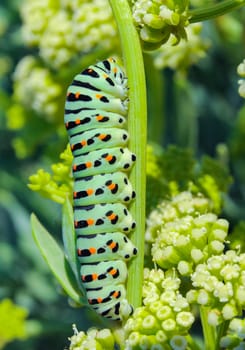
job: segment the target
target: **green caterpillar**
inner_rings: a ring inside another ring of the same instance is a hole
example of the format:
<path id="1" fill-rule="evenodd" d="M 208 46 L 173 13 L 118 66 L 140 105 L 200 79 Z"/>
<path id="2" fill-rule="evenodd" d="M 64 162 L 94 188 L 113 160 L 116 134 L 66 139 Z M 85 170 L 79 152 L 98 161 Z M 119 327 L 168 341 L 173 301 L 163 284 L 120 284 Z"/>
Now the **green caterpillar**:
<path id="1" fill-rule="evenodd" d="M 89 67 L 75 77 L 68 89 L 65 107 L 65 123 L 69 138 L 71 148 L 74 158 L 72 167 L 74 179 L 74 190 L 73 194 L 74 208 L 74 224 L 77 240 L 77 253 L 80 264 L 81 281 L 86 291 L 88 302 L 98 313 L 104 317 L 115 320 L 121 320 L 128 317 L 134 310 L 127 300 L 125 284 L 127 279 L 127 261 L 137 254 L 137 249 L 126 235 L 135 228 L 136 224 L 127 207 L 136 195 L 127 176 L 137 157 L 127 148 L 129 136 L 125 129 L 128 103 L 127 89 L 127 79 L 122 69 L 114 59 L 110 58 Z"/>

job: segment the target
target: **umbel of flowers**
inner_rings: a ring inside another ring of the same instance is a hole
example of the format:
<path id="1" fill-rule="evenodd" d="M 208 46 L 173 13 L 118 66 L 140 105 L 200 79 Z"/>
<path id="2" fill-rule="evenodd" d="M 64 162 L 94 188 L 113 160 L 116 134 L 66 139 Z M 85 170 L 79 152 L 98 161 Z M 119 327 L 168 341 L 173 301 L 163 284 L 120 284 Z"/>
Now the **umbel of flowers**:
<path id="1" fill-rule="evenodd" d="M 109 50 L 113 48 L 117 45 L 116 34 L 116 27 L 107 0 L 98 0 L 90 2 L 79 0 L 72 1 L 62 0 L 57 1 L 55 0 L 25 0 L 21 9 L 22 16 L 24 24 L 23 27 L 23 36 L 27 45 L 39 47 L 41 58 L 54 68 L 61 68 L 78 55 L 83 54 L 95 49 L 100 50 L 105 49 Z"/>
<path id="2" fill-rule="evenodd" d="M 187 341 L 185 337 L 194 321 L 194 317 L 191 311 L 190 306 L 187 300 L 180 292 L 180 287 L 181 281 L 177 276 L 176 271 L 173 269 L 164 272 L 160 269 L 151 269 L 146 268 L 144 272 L 143 299 L 143 306 L 136 309 L 133 315 L 127 322 L 125 326 L 126 338 L 126 349 L 168 349 L 174 349 L 178 343 L 178 349 L 185 349 L 187 345 Z"/>
<path id="3" fill-rule="evenodd" d="M 111 330 L 107 328 L 99 330 L 95 328 L 93 328 L 89 329 L 86 333 L 82 331 L 78 332 L 75 325 L 73 325 L 73 328 L 74 334 L 70 339 L 70 345 L 69 349 L 72 350 L 83 350 L 87 349 L 87 350 L 91 349 L 102 350 L 106 349 L 107 350 L 114 350 L 115 338 Z"/>
<path id="4" fill-rule="evenodd" d="M 226 347 L 232 349 L 239 345 L 239 350 L 244 338 L 244 321 L 237 318 L 242 316 L 245 308 L 245 254 L 239 252 L 239 247 L 235 250 L 224 249 L 228 244 L 227 238 L 228 230 L 228 222 L 209 212 L 209 203 L 207 199 L 195 197 L 189 192 L 183 192 L 169 200 L 163 201 L 157 209 L 153 210 L 148 219 L 147 240 L 151 245 L 152 258 L 163 270 L 166 276 L 161 286 L 165 286 L 168 280 L 167 275 L 172 268 L 175 272 L 175 276 L 179 279 L 178 293 L 182 291 L 188 306 L 191 310 L 198 305 L 203 323 L 210 328 L 227 324 L 227 335 L 220 338 L 220 347 L 227 343 Z M 154 299 L 155 282 L 149 294 Z M 183 290 L 183 281 L 186 285 Z M 238 326 L 235 332 L 234 325 Z M 186 284 L 190 284 L 187 290 Z"/>
<path id="5" fill-rule="evenodd" d="M 153 260 L 160 266 L 165 269 L 167 268 L 176 267 L 181 275 L 188 276 L 192 273 L 197 265 L 206 261 L 211 256 L 215 254 L 221 254 L 224 249 L 224 241 L 227 235 L 228 223 L 225 219 L 218 219 L 216 215 L 212 213 L 208 213 L 195 217 L 189 214 L 188 214 L 180 218 L 176 218 L 172 221 L 164 223 L 159 230 L 155 241 L 152 247 L 152 252 Z"/>
<path id="6" fill-rule="evenodd" d="M 145 49 L 149 50 L 153 50 L 159 47 L 168 40 L 171 33 L 175 38 L 176 43 L 182 38 L 186 38 L 186 33 L 185 28 L 188 24 L 187 8 L 189 1 L 171 1 L 145 0 L 135 0 L 133 3 L 133 17 L 138 28 L 141 39 Z"/>
<path id="7" fill-rule="evenodd" d="M 241 316 L 245 307 L 245 254 L 238 254 L 237 251 L 229 250 L 224 253 L 219 255 L 213 255 L 204 263 L 197 264 L 195 271 L 191 274 L 192 285 L 194 288 L 189 291 L 186 296 L 188 301 L 191 303 L 195 303 L 209 308 L 208 317 L 209 324 L 216 326 L 226 320 L 231 320 L 238 316 Z"/>
<path id="8" fill-rule="evenodd" d="M 31 107 L 38 115 L 45 115 L 47 120 L 50 122 L 58 118 L 60 112 L 59 109 L 60 104 L 63 103 L 63 97 L 60 96 L 63 91 L 63 89 L 60 84 L 56 82 L 50 71 L 39 63 L 38 59 L 33 56 L 25 56 L 16 67 L 14 75 L 14 100 L 21 103 L 24 107 L 29 108 Z M 10 120 L 11 118 L 11 112 L 10 114 Z"/>

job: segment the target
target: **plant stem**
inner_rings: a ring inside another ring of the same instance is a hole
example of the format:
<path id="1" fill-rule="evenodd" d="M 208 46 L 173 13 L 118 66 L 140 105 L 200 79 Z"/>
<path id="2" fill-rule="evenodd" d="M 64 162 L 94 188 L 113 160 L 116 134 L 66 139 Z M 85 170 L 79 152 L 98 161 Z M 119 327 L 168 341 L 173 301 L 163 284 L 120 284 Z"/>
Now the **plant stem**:
<path id="1" fill-rule="evenodd" d="M 110 0 L 110 2 L 119 31 L 126 70 L 128 78 L 129 94 L 129 100 L 128 129 L 130 136 L 130 142 L 129 146 L 130 150 L 136 154 L 137 160 L 135 165 L 130 175 L 130 179 L 137 194 L 136 201 L 132 204 L 131 209 L 132 214 L 136 221 L 137 225 L 136 229 L 131 236 L 132 240 L 138 249 L 138 253 L 135 259 L 129 264 L 127 290 L 127 297 L 130 303 L 135 307 L 141 306 L 141 298 L 143 278 L 144 248 L 145 218 L 145 197 L 146 175 L 146 133 L 147 129 L 146 108 L 146 92 L 144 66 L 140 41 L 136 29 L 134 25 L 130 8 L 127 0 Z"/>
<path id="2" fill-rule="evenodd" d="M 148 92 L 148 105 L 150 113 L 148 117 L 148 140 L 157 144 L 163 144 L 164 139 L 165 123 L 165 106 L 164 104 L 165 100 L 164 95 L 165 91 L 164 86 L 165 81 L 164 80 L 163 72 L 155 68 L 153 59 L 152 55 L 146 54 L 144 56 L 146 78 L 147 82 Z"/>
<path id="3" fill-rule="evenodd" d="M 230 323 L 229 321 L 224 321 L 218 328 L 217 330 L 216 345 L 215 349 L 218 350 L 220 349 L 220 341 L 221 337 L 225 335 Z"/>
<path id="4" fill-rule="evenodd" d="M 215 4 L 209 5 L 195 9 L 189 11 L 189 13 L 188 13 L 190 17 L 189 21 L 190 23 L 194 23 L 202 21 L 211 19 L 215 17 L 220 16 L 239 8 L 245 5 L 245 0 L 226 0 Z"/>
<path id="5" fill-rule="evenodd" d="M 188 340 L 188 345 L 189 345 L 188 349 L 190 348 L 192 350 L 202 350 L 202 349 L 195 341 L 193 337 L 189 334 L 186 336 L 187 342 Z"/>
<path id="6" fill-rule="evenodd" d="M 205 350 L 215 350 L 216 339 L 215 334 L 215 328 L 212 326 L 208 324 L 208 318 L 207 320 L 208 313 L 208 309 L 205 307 L 200 307 L 200 314 L 202 325 L 204 340 L 205 346 Z"/>

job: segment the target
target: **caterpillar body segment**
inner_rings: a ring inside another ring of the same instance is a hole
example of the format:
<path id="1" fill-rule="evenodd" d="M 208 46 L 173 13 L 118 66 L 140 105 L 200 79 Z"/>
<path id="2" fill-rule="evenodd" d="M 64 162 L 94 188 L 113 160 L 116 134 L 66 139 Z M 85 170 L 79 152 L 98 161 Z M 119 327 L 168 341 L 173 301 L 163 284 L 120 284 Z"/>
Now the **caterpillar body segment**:
<path id="1" fill-rule="evenodd" d="M 72 167 L 74 179 L 102 173 L 110 173 L 118 171 L 122 171 L 127 172 L 131 169 L 137 157 L 127 148 L 116 147 L 114 148 L 108 148 L 102 149 L 78 156 L 74 158 Z M 76 188 L 76 182 L 75 184 L 75 190 Z"/>
<path id="2" fill-rule="evenodd" d="M 106 112 L 103 110 L 98 110 L 94 111 L 94 109 L 73 109 L 71 105 L 69 110 L 66 110 L 65 119 L 65 123 L 67 131 L 70 136 L 89 130 L 103 127 L 108 128 L 125 128 L 126 122 L 126 118 L 119 114 L 110 112 Z"/>
<path id="3" fill-rule="evenodd" d="M 137 226 L 126 206 L 120 203 L 111 203 L 109 204 L 97 204 L 93 205 L 83 206 L 74 207 L 74 224 L 76 231 L 77 235 L 82 235 L 98 233 L 109 232 L 123 232 L 127 233 L 133 230 Z"/>
<path id="4" fill-rule="evenodd" d="M 84 287 L 90 289 L 95 288 L 100 288 L 103 283 L 103 286 L 107 285 L 124 284 L 127 278 L 127 266 L 124 260 L 114 260 L 114 254 L 113 259 L 109 261 L 97 261 L 92 263 L 82 264 L 80 270 L 81 278 Z"/>
<path id="5" fill-rule="evenodd" d="M 109 233 L 85 236 L 83 235 L 77 237 L 77 250 L 78 258 L 81 263 L 90 263 L 110 260 L 110 262 L 113 260 L 122 259 L 125 261 L 127 261 L 137 254 L 137 250 L 130 240 L 123 233 L 117 232 Z"/>
<path id="6" fill-rule="evenodd" d="M 96 150 L 100 149 L 104 147 L 107 148 L 120 147 L 124 147 L 127 145 L 129 137 L 127 132 L 123 129 L 114 128 L 112 132 L 110 128 L 102 128 L 100 129 L 94 129 L 82 132 L 75 134 L 70 137 L 71 150 L 72 150 L 74 156 L 79 155 Z"/>
<path id="7" fill-rule="evenodd" d="M 108 203 L 115 203 L 119 202 L 121 203 L 128 204 L 136 195 L 128 178 L 126 173 L 118 172 L 113 173 L 93 175 L 76 179 L 76 192 L 73 193 L 74 206 L 83 206 L 91 204 Z M 94 190 L 94 182 L 97 182 L 97 186 Z"/>

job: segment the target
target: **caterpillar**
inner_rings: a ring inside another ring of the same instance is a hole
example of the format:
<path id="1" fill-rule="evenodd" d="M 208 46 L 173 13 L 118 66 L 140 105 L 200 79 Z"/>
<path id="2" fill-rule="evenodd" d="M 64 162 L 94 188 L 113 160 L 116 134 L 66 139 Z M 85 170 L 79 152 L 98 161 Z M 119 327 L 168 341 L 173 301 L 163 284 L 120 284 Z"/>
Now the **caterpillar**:
<path id="1" fill-rule="evenodd" d="M 129 203 L 134 199 L 136 195 L 128 178 L 128 173 L 134 164 L 136 157 L 127 147 L 129 137 L 126 127 L 127 122 L 128 96 L 127 79 L 123 70 L 112 57 L 89 67 L 76 76 L 68 89 L 65 107 L 65 123 L 73 156 L 72 170 L 74 179 L 73 204 L 74 214 L 74 226 L 76 235 L 77 255 L 80 266 L 80 273 L 82 284 L 86 292 L 88 302 L 96 312 L 104 317 L 114 320 L 122 320 L 132 314 L 133 310 L 126 297 L 127 262 L 137 254 L 137 249 L 126 235 L 132 231 L 136 225 L 128 209 Z"/>

